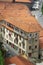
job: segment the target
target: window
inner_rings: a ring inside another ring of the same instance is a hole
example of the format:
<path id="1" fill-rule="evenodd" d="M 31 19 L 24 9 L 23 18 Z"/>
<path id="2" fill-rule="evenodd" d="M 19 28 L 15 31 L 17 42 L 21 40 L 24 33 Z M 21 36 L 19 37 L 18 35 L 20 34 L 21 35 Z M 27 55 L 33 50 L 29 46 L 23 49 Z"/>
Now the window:
<path id="1" fill-rule="evenodd" d="M 18 32 L 19 32 L 19 29 L 16 27 L 14 27 L 14 30 Z"/>
<path id="2" fill-rule="evenodd" d="M 21 49 L 19 49 L 19 53 L 21 54 Z"/>
<path id="3" fill-rule="evenodd" d="M 37 45 L 34 47 L 37 48 Z"/>
<path id="4" fill-rule="evenodd" d="M 30 38 L 32 35 L 33 34 L 30 34 Z"/>
<path id="5" fill-rule="evenodd" d="M 11 38 L 12 32 L 9 31 L 9 35 Z"/>
<path id="6" fill-rule="evenodd" d="M 7 22 L 7 26 L 8 26 L 14 29 L 14 26 L 12 24 L 8 23 Z"/>
<path id="7" fill-rule="evenodd" d="M 14 35 L 14 37 L 17 37 L 18 36 L 15 32 Z"/>
<path id="8" fill-rule="evenodd" d="M 11 36 L 11 34 L 9 33 L 10 38 Z"/>
<path id="9" fill-rule="evenodd" d="M 28 53 L 28 56 L 31 57 L 31 53 Z"/>
<path id="10" fill-rule="evenodd" d="M 11 45 L 11 42 L 9 42 L 9 45 Z"/>
<path id="11" fill-rule="evenodd" d="M 29 46 L 29 49 L 31 49 L 31 46 Z"/>
<path id="12" fill-rule="evenodd" d="M 23 40 L 22 45 L 24 49 L 25 47 L 25 42 Z"/>
<path id="13" fill-rule="evenodd" d="M 30 39 L 32 36 L 32 34 L 30 33 L 28 35 Z"/>
<path id="14" fill-rule="evenodd" d="M 18 43 L 18 36 L 15 32 L 14 35 L 15 37 L 14 42 L 14 43 Z"/>
<path id="15" fill-rule="evenodd" d="M 22 54 L 25 54 L 25 51 L 22 50 Z"/>
<path id="16" fill-rule="evenodd" d="M 9 36 L 12 37 L 13 33 L 14 32 L 10 32 L 9 30 Z"/>
<path id="17" fill-rule="evenodd" d="M 21 34 L 23 34 L 23 31 L 21 29 Z"/>
<path id="18" fill-rule="evenodd" d="M 7 42 L 8 44 L 8 39 Z"/>
<path id="19" fill-rule="evenodd" d="M 18 44 L 18 38 L 17 36 L 14 40 L 14 43 Z"/>
<path id="20" fill-rule="evenodd" d="M 19 36 L 20 41 L 21 40 L 21 36 Z"/>
<path id="21" fill-rule="evenodd" d="M 37 33 L 34 34 L 37 36 Z"/>
<path id="22" fill-rule="evenodd" d="M 39 41 L 37 40 L 36 38 L 35 42 Z"/>
<path id="23" fill-rule="evenodd" d="M 36 34 L 35 32 L 34 37 L 37 38 L 37 33 Z"/>
<path id="24" fill-rule="evenodd" d="M 31 41 L 32 41 L 33 44 L 34 42 L 34 38 L 33 37 Z"/>

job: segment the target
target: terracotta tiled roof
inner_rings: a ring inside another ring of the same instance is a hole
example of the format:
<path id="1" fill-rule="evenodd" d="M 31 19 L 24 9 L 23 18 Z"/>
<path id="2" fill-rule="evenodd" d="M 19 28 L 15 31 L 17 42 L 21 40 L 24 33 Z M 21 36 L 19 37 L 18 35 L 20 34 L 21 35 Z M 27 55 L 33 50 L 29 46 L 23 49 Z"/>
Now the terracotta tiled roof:
<path id="1" fill-rule="evenodd" d="M 25 2 L 32 3 L 33 0 L 14 0 L 17 2 Z"/>
<path id="2" fill-rule="evenodd" d="M 3 17 L 0 12 L 0 20 L 3 20 Z"/>
<path id="3" fill-rule="evenodd" d="M 0 12 L 1 14 L 2 15 L 3 15 L 5 21 L 6 21 L 14 25 L 19 28 L 20 28 L 25 31 L 28 32 L 33 32 L 40 31 L 41 30 L 41 26 L 39 25 L 37 21 L 31 14 L 30 10 L 28 10 L 27 6 L 26 6 L 22 4 L 19 4 L 15 3 L 17 4 L 13 4 L 9 3 L 11 4 L 6 3 L 6 7 L 4 8 L 5 9 Z"/>
<path id="4" fill-rule="evenodd" d="M 3 9 L 4 9 L 5 5 L 1 3 L 0 4 L 0 10 Z"/>
<path id="5" fill-rule="evenodd" d="M 19 56 L 14 56 L 16 57 L 6 58 L 5 61 L 5 65 L 13 64 L 20 65 L 35 65 L 33 64 L 29 61 L 25 59 L 24 58 Z"/>
<path id="6" fill-rule="evenodd" d="M 2 10 L 4 6 L 5 8 L 4 9 L 15 9 L 19 9 L 19 8 L 23 10 L 23 9 L 28 10 L 29 9 L 26 5 L 18 3 L 9 3 L 5 2 L 7 3 L 3 2 L 0 2 L 0 8 L 2 8 Z M 16 8 L 16 7 L 17 7 L 18 8 Z M 2 6 L 3 6 L 3 7 L 2 7 Z"/>

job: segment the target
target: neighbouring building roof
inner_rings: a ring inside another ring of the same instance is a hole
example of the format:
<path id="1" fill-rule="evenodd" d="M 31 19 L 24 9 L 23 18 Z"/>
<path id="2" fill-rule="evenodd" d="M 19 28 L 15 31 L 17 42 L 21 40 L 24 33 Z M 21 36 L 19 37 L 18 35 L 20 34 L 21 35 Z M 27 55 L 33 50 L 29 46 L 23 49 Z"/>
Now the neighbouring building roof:
<path id="1" fill-rule="evenodd" d="M 2 2 L 12 2 L 12 0 L 0 0 Z"/>
<path id="2" fill-rule="evenodd" d="M 39 40 L 40 48 L 43 49 L 43 37 L 40 37 Z"/>
<path id="3" fill-rule="evenodd" d="M 43 38 L 43 29 L 42 29 L 39 34 L 41 38 L 42 36 Z"/>
<path id="4" fill-rule="evenodd" d="M 32 3 L 33 0 L 14 0 L 17 2 L 26 2 L 24 3 L 28 2 L 26 3 Z"/>
<path id="5" fill-rule="evenodd" d="M 32 0 L 0 0 L 0 2 L 14 2 L 12 1 L 17 2 L 26 2 L 24 3 L 28 2 L 26 3 L 32 3 L 34 1 Z"/>
<path id="6" fill-rule="evenodd" d="M 16 4 L 18 3 L 14 4 L 8 3 L 5 4 L 3 3 L 1 4 L 0 5 L 2 8 L 2 4 L 4 5 L 4 9 L 1 10 L 3 11 L 0 10 L 1 15 L 4 17 L 4 20 L 10 23 L 23 30 L 27 32 L 34 32 L 42 30 L 41 29 L 40 23 L 39 25 L 37 21 L 35 18 L 35 17 L 32 16 L 30 11 L 27 6 L 22 4 Z"/>
<path id="7" fill-rule="evenodd" d="M 39 40 L 40 48 L 43 49 L 43 28 L 40 32 L 39 36 Z"/>
<path id="8" fill-rule="evenodd" d="M 34 64 L 22 57 L 18 56 L 13 56 L 15 57 L 6 58 L 5 61 L 5 65 L 15 64 L 18 65 L 34 65 Z"/>

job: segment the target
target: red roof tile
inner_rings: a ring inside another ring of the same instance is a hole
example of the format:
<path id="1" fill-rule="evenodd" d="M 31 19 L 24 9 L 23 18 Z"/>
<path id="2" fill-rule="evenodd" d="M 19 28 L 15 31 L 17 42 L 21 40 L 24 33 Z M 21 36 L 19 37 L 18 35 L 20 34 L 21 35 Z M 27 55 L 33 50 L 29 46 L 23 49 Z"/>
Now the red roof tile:
<path id="1" fill-rule="evenodd" d="M 33 64 L 29 61 L 25 59 L 24 58 L 19 56 L 14 56 L 16 57 L 6 58 L 5 61 L 5 65 L 13 64 L 20 65 L 35 65 Z"/>

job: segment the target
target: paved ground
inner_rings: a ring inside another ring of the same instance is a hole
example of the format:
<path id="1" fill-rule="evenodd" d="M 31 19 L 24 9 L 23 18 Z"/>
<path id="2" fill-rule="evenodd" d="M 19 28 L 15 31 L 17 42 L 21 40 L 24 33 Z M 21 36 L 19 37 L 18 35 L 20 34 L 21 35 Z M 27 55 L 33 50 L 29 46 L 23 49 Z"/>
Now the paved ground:
<path id="1" fill-rule="evenodd" d="M 39 10 L 33 11 L 31 12 L 33 16 L 34 14 L 36 18 L 41 26 L 43 27 L 43 16 L 41 10 L 43 0 L 40 0 L 40 3 Z"/>

